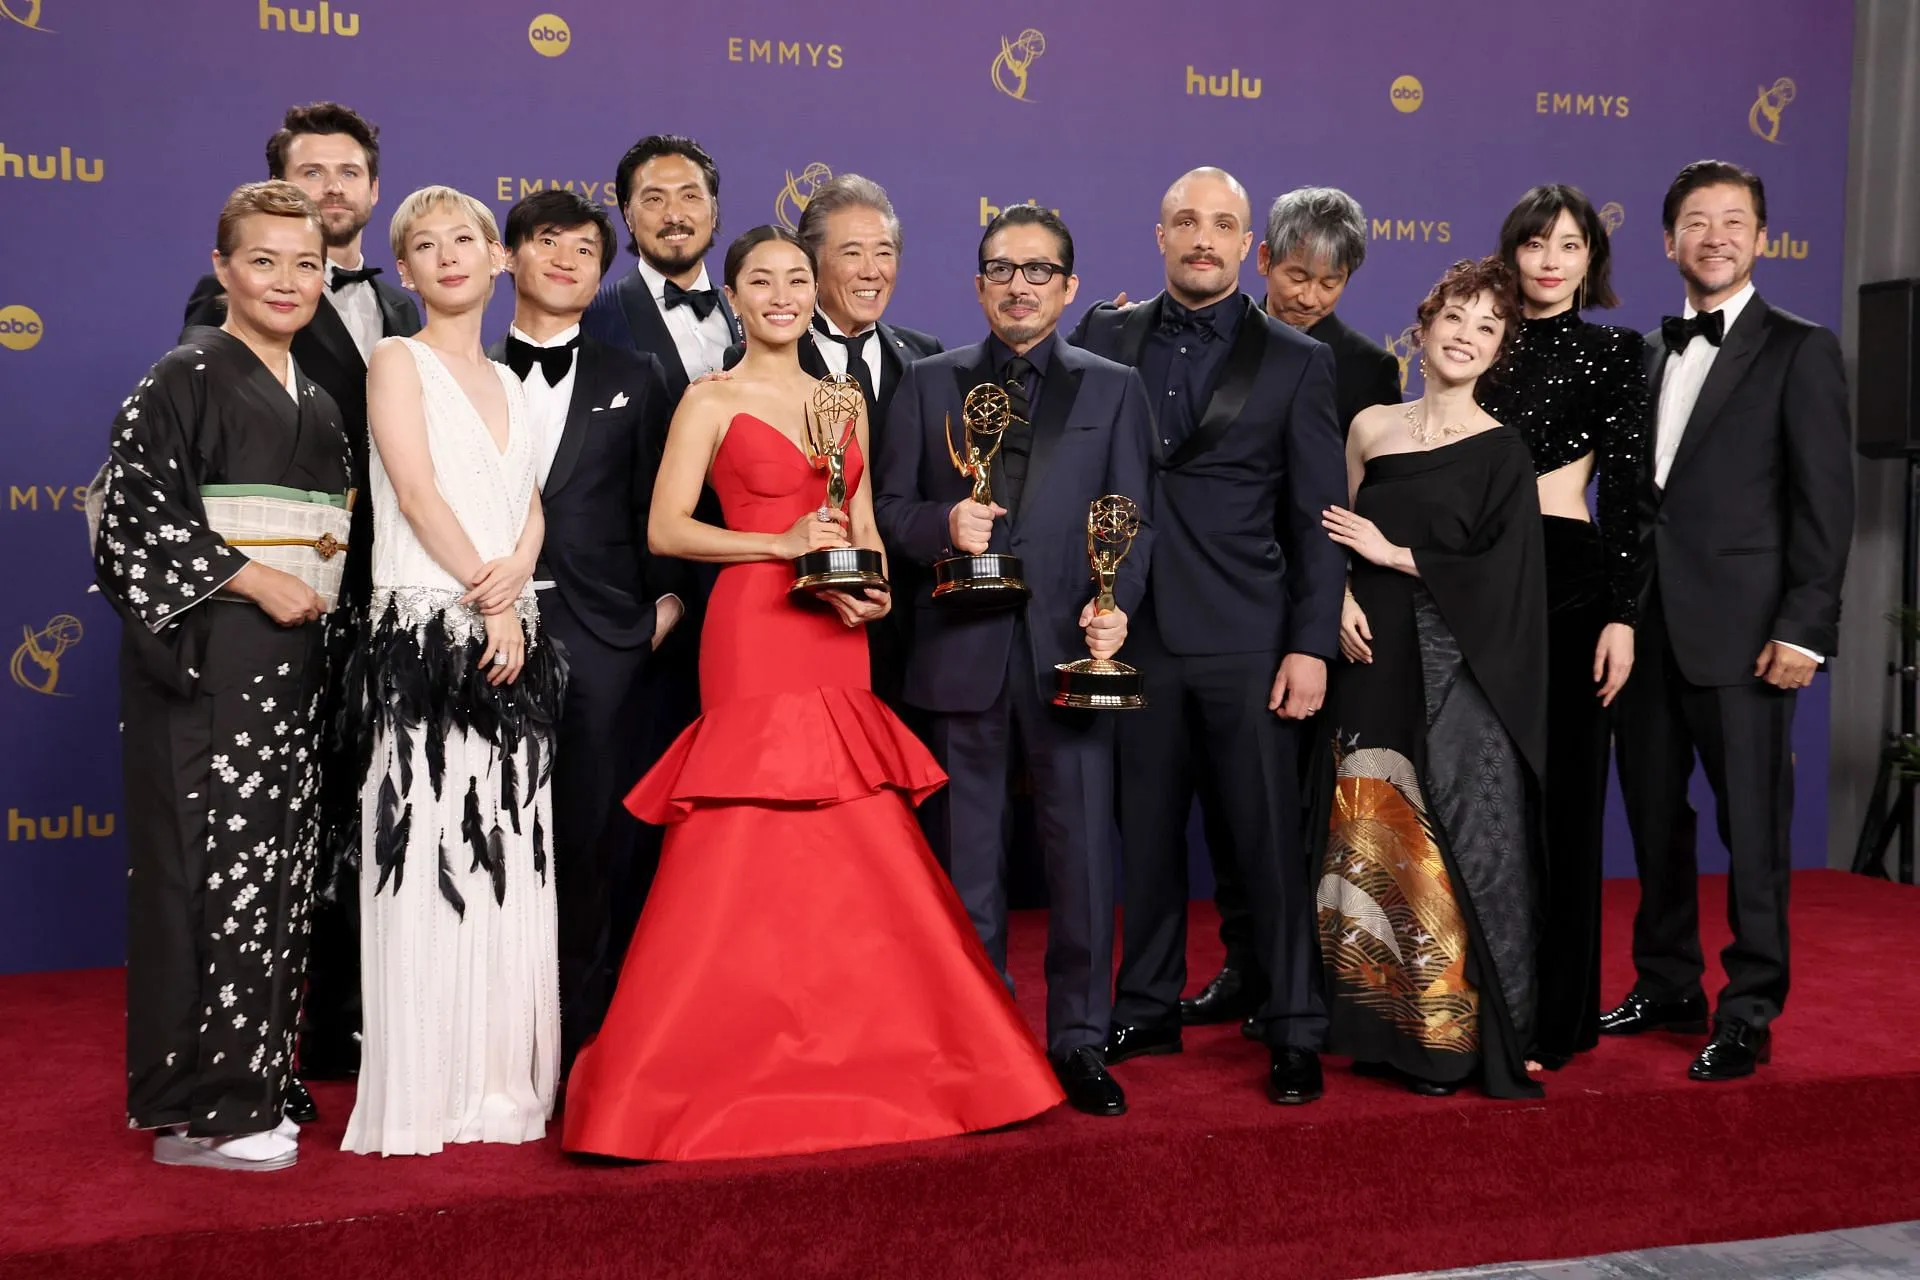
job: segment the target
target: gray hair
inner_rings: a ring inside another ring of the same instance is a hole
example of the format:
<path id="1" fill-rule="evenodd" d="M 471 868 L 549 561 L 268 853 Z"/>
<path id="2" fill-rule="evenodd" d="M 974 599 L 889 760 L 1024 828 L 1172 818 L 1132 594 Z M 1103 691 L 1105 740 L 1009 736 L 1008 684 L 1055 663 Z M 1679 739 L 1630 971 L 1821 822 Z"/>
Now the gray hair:
<path id="1" fill-rule="evenodd" d="M 1302 250 L 1308 262 L 1327 260 L 1334 269 L 1356 273 L 1366 258 L 1368 227 L 1360 204 L 1345 192 L 1331 187 L 1302 187 L 1277 197 L 1269 210 L 1265 243 L 1272 262 L 1279 262 Z"/>
<path id="2" fill-rule="evenodd" d="M 824 253 L 827 221 L 833 212 L 856 207 L 870 208 L 881 214 L 886 221 L 896 255 L 903 249 L 901 225 L 885 189 L 877 182 L 856 173 L 845 173 L 822 183 L 813 191 L 799 219 L 796 233 L 817 258 Z"/>

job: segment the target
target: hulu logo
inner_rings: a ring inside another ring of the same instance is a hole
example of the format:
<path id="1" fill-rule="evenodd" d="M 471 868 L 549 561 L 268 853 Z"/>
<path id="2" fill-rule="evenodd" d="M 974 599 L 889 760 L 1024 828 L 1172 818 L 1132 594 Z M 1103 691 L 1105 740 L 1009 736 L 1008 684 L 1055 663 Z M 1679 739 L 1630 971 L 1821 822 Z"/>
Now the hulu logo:
<path id="1" fill-rule="evenodd" d="M 259 0 L 259 24 L 260 30 L 353 37 L 359 34 L 360 14 L 333 11 L 328 0 L 322 0 L 317 9 L 274 5 L 268 0 Z"/>

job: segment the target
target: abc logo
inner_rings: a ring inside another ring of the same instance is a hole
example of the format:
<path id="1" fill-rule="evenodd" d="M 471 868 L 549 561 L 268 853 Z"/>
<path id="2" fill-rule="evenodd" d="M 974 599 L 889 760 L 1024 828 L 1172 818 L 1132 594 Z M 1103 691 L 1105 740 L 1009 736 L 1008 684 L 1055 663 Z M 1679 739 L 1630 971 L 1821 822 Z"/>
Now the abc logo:
<path id="1" fill-rule="evenodd" d="M 569 49 L 571 34 L 568 23 L 558 15 L 550 13 L 541 13 L 533 19 L 528 30 L 528 38 L 534 51 L 546 57 L 558 57 Z"/>
<path id="2" fill-rule="evenodd" d="M 1415 76 L 1403 75 L 1392 81 L 1390 95 L 1394 108 L 1403 113 L 1411 113 L 1417 111 L 1422 104 L 1424 96 L 1423 86 Z"/>
<path id="3" fill-rule="evenodd" d="M 34 347 L 40 341 L 44 331 L 41 317 L 29 307 L 15 304 L 0 308 L 0 347 L 16 350 L 25 350 Z"/>

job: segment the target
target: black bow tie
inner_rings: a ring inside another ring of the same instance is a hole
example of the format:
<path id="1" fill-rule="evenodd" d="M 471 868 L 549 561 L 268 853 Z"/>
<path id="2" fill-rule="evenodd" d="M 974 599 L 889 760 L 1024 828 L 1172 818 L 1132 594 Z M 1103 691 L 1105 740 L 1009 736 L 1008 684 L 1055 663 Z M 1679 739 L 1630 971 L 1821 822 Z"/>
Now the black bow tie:
<path id="1" fill-rule="evenodd" d="M 1699 313 L 1690 319 L 1673 316 L 1662 317 L 1661 328 L 1663 342 L 1669 352 L 1677 354 L 1684 351 L 1695 335 L 1703 337 L 1716 348 L 1722 344 L 1725 330 L 1725 315 L 1717 310 L 1709 313 Z"/>
<path id="2" fill-rule="evenodd" d="M 711 288 L 703 290 L 686 290 L 671 281 L 665 281 L 663 293 L 663 309 L 668 310 L 684 305 L 690 307 L 698 320 L 703 321 L 711 315 L 720 302 L 718 292 Z"/>
<path id="3" fill-rule="evenodd" d="M 1211 308 L 1204 311 L 1193 311 L 1169 299 L 1164 299 L 1159 326 L 1162 333 L 1176 335 L 1185 331 L 1191 331 L 1202 341 L 1213 341 L 1220 335 L 1215 325 L 1215 311 Z"/>
<path id="4" fill-rule="evenodd" d="M 510 335 L 505 342 L 505 362 L 518 379 L 524 382 L 537 362 L 550 386 L 557 386 L 569 371 L 580 340 L 577 334 L 570 342 L 557 346 L 542 347 Z"/>
<path id="5" fill-rule="evenodd" d="M 370 282 L 374 276 L 381 274 L 382 269 L 378 267 L 365 267 L 355 270 L 351 270 L 335 267 L 330 282 L 331 291 L 336 292 L 350 284 Z"/>

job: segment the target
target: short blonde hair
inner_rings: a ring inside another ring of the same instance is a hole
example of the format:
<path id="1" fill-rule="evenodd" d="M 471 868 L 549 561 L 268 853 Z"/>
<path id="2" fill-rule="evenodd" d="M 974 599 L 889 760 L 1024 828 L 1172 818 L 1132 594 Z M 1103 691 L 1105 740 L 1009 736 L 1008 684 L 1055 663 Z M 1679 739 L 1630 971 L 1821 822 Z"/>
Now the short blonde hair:
<path id="1" fill-rule="evenodd" d="M 319 208 L 307 194 L 291 183 L 279 179 L 242 185 L 230 194 L 219 216 L 216 234 L 216 249 L 222 257 L 230 257 L 239 246 L 240 223 L 249 216 L 259 215 L 305 219 L 321 237 L 324 252 L 324 226 Z"/>
<path id="2" fill-rule="evenodd" d="M 485 203 L 446 185 L 432 185 L 415 191 L 404 199 L 394 213 L 390 226 L 391 247 L 396 263 L 404 258 L 406 240 L 413 224 L 431 208 L 449 208 L 472 219 L 490 245 L 502 245 L 502 240 L 496 219 Z"/>

